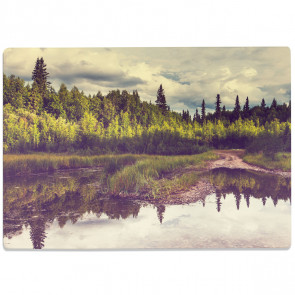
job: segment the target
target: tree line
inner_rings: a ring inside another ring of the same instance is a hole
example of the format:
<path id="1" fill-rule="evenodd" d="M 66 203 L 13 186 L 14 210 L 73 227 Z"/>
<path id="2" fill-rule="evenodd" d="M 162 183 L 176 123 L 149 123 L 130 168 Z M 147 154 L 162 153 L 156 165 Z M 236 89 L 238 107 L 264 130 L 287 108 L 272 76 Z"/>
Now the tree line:
<path id="1" fill-rule="evenodd" d="M 240 105 L 239 96 L 236 97 L 235 108 L 231 111 L 222 106 L 221 96 L 217 93 L 215 113 L 207 113 L 205 100 L 202 101 L 201 114 L 196 111 L 192 118 L 188 110 L 180 113 L 171 110 L 166 101 L 165 92 L 162 85 L 159 86 L 155 103 L 142 101 L 136 89 L 131 93 L 125 90 L 112 90 L 105 96 L 99 91 L 94 95 L 86 95 L 75 86 L 70 91 L 63 82 L 57 92 L 51 85 L 45 63 L 43 58 L 38 58 L 32 73 L 33 85 L 25 84 L 24 80 L 12 75 L 3 77 L 3 92 L 4 114 L 3 128 L 4 142 L 4 152 L 53 151 L 57 152 L 66 151 L 86 150 L 97 153 L 116 152 L 120 153 L 125 152 L 159 154 L 189 154 L 201 152 L 212 146 L 216 148 L 244 148 L 250 146 L 255 139 L 266 138 L 275 142 L 275 151 L 281 151 L 290 150 L 291 140 L 291 103 L 279 105 L 275 99 L 268 108 L 263 98 L 261 105 L 250 108 L 248 96 L 242 109 Z M 268 149 L 267 145 L 262 143 L 258 144 L 261 150 Z"/>

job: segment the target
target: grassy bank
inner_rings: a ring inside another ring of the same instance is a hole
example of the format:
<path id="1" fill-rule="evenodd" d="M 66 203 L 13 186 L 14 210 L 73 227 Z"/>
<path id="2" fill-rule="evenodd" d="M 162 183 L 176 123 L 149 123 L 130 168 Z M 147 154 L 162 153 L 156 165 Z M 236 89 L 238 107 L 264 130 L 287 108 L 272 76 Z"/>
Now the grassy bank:
<path id="1" fill-rule="evenodd" d="M 98 166 L 104 166 L 107 173 L 113 173 L 120 169 L 124 166 L 134 164 L 138 159 L 142 159 L 149 156 L 133 154 L 115 155 L 84 156 L 75 155 L 42 153 L 36 153 L 34 154 L 5 154 L 3 157 L 3 172 L 4 176 L 20 175 L 24 174 L 44 172 L 49 172 L 61 169 L 84 168 Z"/>
<path id="2" fill-rule="evenodd" d="M 276 169 L 284 171 L 291 171 L 291 153 L 284 153 L 280 152 L 275 154 L 274 157 L 269 157 L 262 153 L 247 153 L 243 158 L 244 161 L 250 164 L 256 165 L 264 168 L 269 169 L 276 170 Z"/>
<path id="3" fill-rule="evenodd" d="M 86 168 L 88 167 L 101 166 L 104 168 L 105 181 L 108 193 L 113 195 L 126 194 L 131 194 L 139 192 L 144 196 L 157 197 L 166 196 L 173 192 L 187 189 L 196 183 L 200 177 L 197 171 L 192 171 L 184 168 L 191 166 L 195 168 L 201 168 L 205 166 L 207 161 L 217 159 L 218 155 L 210 151 L 204 153 L 195 155 L 175 156 L 141 155 L 134 154 L 114 155 L 85 156 L 61 154 L 46 154 L 44 153 L 23 155 L 11 154 L 5 154 L 3 164 L 4 170 L 4 176 L 23 175 L 31 173 L 49 172 L 61 169 Z"/>
<path id="4" fill-rule="evenodd" d="M 193 165 L 199 168 L 205 165 L 206 161 L 217 159 L 219 157 L 211 151 L 196 155 L 184 156 L 154 156 L 138 161 L 133 166 L 127 166 L 110 177 L 108 181 L 108 187 L 110 192 L 115 195 L 122 193 L 128 194 L 140 192 L 148 194 L 156 197 L 160 191 L 168 191 L 172 188 L 179 187 L 186 188 L 190 186 L 198 179 L 192 174 L 188 177 L 181 176 L 173 179 L 161 182 L 161 178 L 166 174 L 174 172 L 179 168 L 184 168 L 188 166 Z"/>

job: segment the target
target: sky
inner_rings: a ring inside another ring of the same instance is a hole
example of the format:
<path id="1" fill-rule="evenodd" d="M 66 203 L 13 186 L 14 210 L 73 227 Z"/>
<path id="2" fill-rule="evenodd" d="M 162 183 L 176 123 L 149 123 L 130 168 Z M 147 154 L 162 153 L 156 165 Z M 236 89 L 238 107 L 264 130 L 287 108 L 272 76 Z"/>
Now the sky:
<path id="1" fill-rule="evenodd" d="M 165 91 L 166 100 L 171 109 L 180 112 L 187 109 L 193 114 L 196 108 L 200 109 L 203 99 L 205 100 L 207 112 L 214 111 L 216 95 L 220 93 L 222 104 L 228 109 L 233 109 L 237 94 L 239 98 L 242 107 L 248 95 L 250 106 L 259 105 L 263 97 L 269 106 L 274 98 L 280 103 L 288 103 L 291 98 L 291 75 L 290 50 L 286 47 L 274 47 L 204 48 L 183 47 L 175 48 L 168 48 L 9 48 L 4 51 L 4 73 L 8 75 L 13 74 L 22 78 L 27 82 L 31 82 L 32 72 L 37 58 L 43 57 L 50 75 L 49 80 L 57 92 L 62 82 L 70 89 L 75 85 L 86 94 L 95 94 L 99 91 L 105 94 L 114 89 L 126 90 L 130 92 L 137 89 L 142 100 L 155 102 L 158 89 L 161 83 Z"/>

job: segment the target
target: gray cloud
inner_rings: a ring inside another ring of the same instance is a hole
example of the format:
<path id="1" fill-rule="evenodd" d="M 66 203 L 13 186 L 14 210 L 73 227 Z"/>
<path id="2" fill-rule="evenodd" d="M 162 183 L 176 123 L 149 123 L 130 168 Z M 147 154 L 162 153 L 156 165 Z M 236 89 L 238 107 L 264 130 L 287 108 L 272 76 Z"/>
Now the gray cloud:
<path id="1" fill-rule="evenodd" d="M 83 71 L 69 74 L 65 72 L 57 74 L 55 77 L 64 82 L 70 84 L 77 82 L 82 79 L 89 80 L 96 83 L 96 84 L 101 85 L 107 87 L 126 87 L 135 86 L 139 84 L 145 84 L 145 81 L 137 77 L 128 76 L 124 73 L 112 73 L 100 72 Z"/>
<path id="2" fill-rule="evenodd" d="M 196 107 L 200 108 L 203 99 L 205 99 L 207 110 L 214 109 L 217 92 L 221 95 L 222 104 L 228 109 L 233 108 L 236 96 L 238 94 L 242 105 L 248 95 L 251 107 L 260 103 L 263 97 L 269 105 L 274 97 L 279 103 L 288 102 L 291 97 L 290 52 L 288 48 L 276 48 L 271 48 L 90 48 L 56 49 L 52 48 L 42 49 L 9 49 L 4 52 L 4 73 L 19 76 L 27 81 L 31 81 L 31 74 L 37 57 L 43 56 L 50 74 L 50 80 L 56 89 L 63 81 L 69 88 L 75 85 L 87 94 L 93 94 L 99 90 L 105 93 L 115 88 L 130 90 L 137 89 L 141 98 L 147 101 L 155 101 L 158 87 L 161 83 L 165 91 L 167 102 L 173 110 L 181 111 L 188 108 L 192 114 Z"/>
<path id="3" fill-rule="evenodd" d="M 274 98 L 281 100 L 282 97 L 286 99 L 291 99 L 291 84 L 287 83 L 289 84 L 271 85 L 265 85 L 261 87 L 258 87 L 260 90 L 266 94 L 266 97 L 271 98 L 273 97 Z"/>
<path id="4" fill-rule="evenodd" d="M 171 80 L 175 81 L 182 85 L 189 85 L 192 84 L 188 81 L 181 81 L 181 79 L 178 73 L 174 72 L 161 72 L 160 76 L 164 77 Z"/>

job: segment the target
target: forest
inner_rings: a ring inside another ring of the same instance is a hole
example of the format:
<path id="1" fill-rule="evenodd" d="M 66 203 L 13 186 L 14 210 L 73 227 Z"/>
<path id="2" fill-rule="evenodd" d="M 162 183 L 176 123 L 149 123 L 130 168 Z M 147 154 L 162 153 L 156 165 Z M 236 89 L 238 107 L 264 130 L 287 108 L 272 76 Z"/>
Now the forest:
<path id="1" fill-rule="evenodd" d="M 167 155 L 197 154 L 206 151 L 211 148 L 245 148 L 251 152 L 258 152 L 262 151 L 266 154 L 291 151 L 291 103 L 279 105 L 275 97 L 270 104 L 263 97 L 260 105 L 250 107 L 250 101 L 248 97 L 242 102 L 238 96 L 234 97 L 235 105 L 234 110 L 229 110 L 223 105 L 221 96 L 217 93 L 215 113 L 207 113 L 205 99 L 202 100 L 200 115 L 197 107 L 195 114 L 190 114 L 187 109 L 180 113 L 171 110 L 167 102 L 164 89 L 162 85 L 155 89 L 155 102 L 142 101 L 137 89 L 131 93 L 125 90 L 113 90 L 104 95 L 100 91 L 92 95 L 87 95 L 76 87 L 69 89 L 63 82 L 57 92 L 51 85 L 44 58 L 38 58 L 32 73 L 32 83 L 27 83 L 22 79 L 13 75 L 3 75 L 3 143 L 4 153 L 61 152 L 89 154 L 124 153 L 137 153 Z"/>

